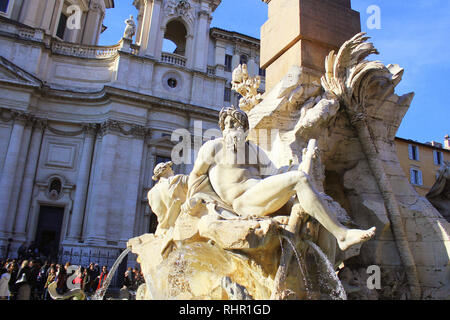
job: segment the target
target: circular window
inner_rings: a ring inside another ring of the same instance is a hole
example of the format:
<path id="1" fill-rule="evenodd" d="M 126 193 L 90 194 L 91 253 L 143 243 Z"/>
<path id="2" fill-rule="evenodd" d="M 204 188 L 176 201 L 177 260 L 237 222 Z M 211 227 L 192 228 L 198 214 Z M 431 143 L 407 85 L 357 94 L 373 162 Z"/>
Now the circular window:
<path id="1" fill-rule="evenodd" d="M 183 88 L 183 81 L 182 77 L 180 73 L 173 70 L 170 70 L 162 76 L 162 87 L 169 92 L 173 93 L 177 92 L 181 92 Z"/>
<path id="2" fill-rule="evenodd" d="M 173 78 L 169 78 L 167 82 L 168 86 L 171 88 L 176 88 L 177 84 L 177 80 Z"/>

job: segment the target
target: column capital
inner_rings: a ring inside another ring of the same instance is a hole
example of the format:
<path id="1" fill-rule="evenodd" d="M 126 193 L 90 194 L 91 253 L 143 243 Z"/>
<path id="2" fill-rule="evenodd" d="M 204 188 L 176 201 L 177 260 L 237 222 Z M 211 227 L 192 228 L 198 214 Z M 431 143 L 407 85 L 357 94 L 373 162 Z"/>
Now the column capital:
<path id="1" fill-rule="evenodd" d="M 25 126 L 32 124 L 34 120 L 34 116 L 28 113 L 27 113 L 20 111 L 12 110 L 11 113 L 11 117 L 15 124 L 17 123 L 22 125 Z"/>
<path id="2" fill-rule="evenodd" d="M 99 131 L 99 135 L 103 137 L 104 136 L 108 134 L 115 133 L 121 133 L 119 121 L 111 120 L 107 120 L 107 121 L 101 124 Z"/>
<path id="3" fill-rule="evenodd" d="M 145 138 L 151 134 L 151 129 L 145 127 L 140 125 L 126 123 L 115 120 L 108 120 L 102 124 L 99 130 L 99 135 L 103 136 L 112 133 L 116 133 L 126 135 L 131 135 L 138 138 Z"/>
<path id="4" fill-rule="evenodd" d="M 200 18 L 204 17 L 209 18 L 211 18 L 210 13 L 209 11 L 205 10 L 200 10 L 198 13 L 198 17 Z"/>
<path id="5" fill-rule="evenodd" d="M 150 128 L 146 128 L 142 126 L 136 125 L 134 125 L 129 132 L 129 134 L 133 135 L 135 137 L 145 139 L 146 137 L 151 135 L 151 130 Z"/>
<path id="6" fill-rule="evenodd" d="M 47 119 L 36 118 L 34 124 L 35 128 L 43 130 L 47 128 L 48 123 Z"/>
<path id="7" fill-rule="evenodd" d="M 82 127 L 84 132 L 86 136 L 88 136 L 92 137 L 96 135 L 99 130 L 99 125 L 97 124 L 87 123 L 89 124 L 83 124 Z"/>
<path id="8" fill-rule="evenodd" d="M 104 13 L 106 8 L 104 6 L 100 0 L 95 0 L 91 2 L 90 5 L 89 9 L 92 11 Z"/>

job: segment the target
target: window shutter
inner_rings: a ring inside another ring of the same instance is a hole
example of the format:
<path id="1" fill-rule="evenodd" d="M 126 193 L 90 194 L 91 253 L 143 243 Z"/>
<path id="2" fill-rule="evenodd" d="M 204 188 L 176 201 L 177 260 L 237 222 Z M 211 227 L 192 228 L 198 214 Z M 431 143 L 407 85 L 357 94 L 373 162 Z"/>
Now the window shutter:
<path id="1" fill-rule="evenodd" d="M 414 170 L 412 169 L 410 169 L 410 183 L 415 184 Z"/>
<path id="2" fill-rule="evenodd" d="M 420 147 L 415 146 L 416 159 L 414 160 L 420 161 L 419 148 Z"/>
<path id="3" fill-rule="evenodd" d="M 438 152 L 435 150 L 433 150 L 433 152 L 434 164 L 437 165 L 439 164 L 438 156 Z"/>
<path id="4" fill-rule="evenodd" d="M 409 144 L 408 146 L 409 158 L 411 160 L 413 160 L 413 149 L 412 151 L 413 146 Z"/>
<path id="5" fill-rule="evenodd" d="M 422 172 L 419 170 L 417 170 L 418 176 L 418 181 L 419 179 L 418 184 L 418 185 L 422 186 L 423 185 L 423 181 Z"/>
<path id="6" fill-rule="evenodd" d="M 439 152 L 440 157 L 439 161 L 439 165 L 442 165 L 444 162 L 444 156 L 443 152 Z"/>

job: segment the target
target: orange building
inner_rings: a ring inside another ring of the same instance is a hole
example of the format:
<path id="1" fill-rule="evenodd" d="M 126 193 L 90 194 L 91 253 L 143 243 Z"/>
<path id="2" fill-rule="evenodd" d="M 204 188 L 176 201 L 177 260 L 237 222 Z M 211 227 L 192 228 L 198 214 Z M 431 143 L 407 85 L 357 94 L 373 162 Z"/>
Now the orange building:
<path id="1" fill-rule="evenodd" d="M 395 140 L 400 163 L 405 173 L 416 190 L 420 195 L 425 196 L 437 180 L 437 171 L 444 163 L 444 161 L 450 161 L 450 138 L 447 134 L 445 138 L 444 145 L 436 142 L 422 143 L 397 137 Z"/>

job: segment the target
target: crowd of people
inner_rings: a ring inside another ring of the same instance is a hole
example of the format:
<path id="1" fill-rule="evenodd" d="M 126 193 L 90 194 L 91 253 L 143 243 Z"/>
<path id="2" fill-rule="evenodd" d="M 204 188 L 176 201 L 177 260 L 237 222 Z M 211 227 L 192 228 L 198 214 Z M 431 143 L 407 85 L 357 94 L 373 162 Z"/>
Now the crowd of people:
<path id="1" fill-rule="evenodd" d="M 61 295 L 73 289 L 82 289 L 88 298 L 103 286 L 108 274 L 108 270 L 107 266 L 100 267 L 98 264 L 91 262 L 88 267 L 79 266 L 75 267 L 68 263 L 64 264 L 52 263 L 47 261 L 43 262 L 30 251 L 26 255 L 21 254 L 18 259 L 7 259 L 1 262 L 0 269 L 0 299 L 19 300 L 53 300 L 48 289 L 49 285 L 56 282 L 56 292 Z M 126 291 L 131 293 L 135 292 L 140 285 L 144 283 L 144 278 L 142 272 L 137 268 L 128 268 L 122 279 L 122 287 L 121 292 Z"/>

